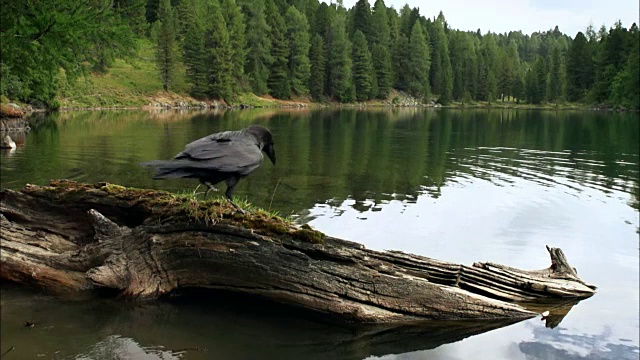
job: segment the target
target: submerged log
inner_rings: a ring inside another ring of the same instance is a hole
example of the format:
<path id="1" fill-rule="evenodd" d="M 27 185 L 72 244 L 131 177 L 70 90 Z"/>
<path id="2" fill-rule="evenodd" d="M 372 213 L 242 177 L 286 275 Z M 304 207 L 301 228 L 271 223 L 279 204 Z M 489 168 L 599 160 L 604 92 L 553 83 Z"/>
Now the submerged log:
<path id="1" fill-rule="evenodd" d="M 37 285 L 55 293 L 94 293 L 104 289 L 125 299 L 155 299 L 179 289 L 190 288 L 210 288 L 248 294 L 357 322 L 405 322 L 434 319 L 443 320 L 476 319 L 517 319 L 532 317 L 538 314 L 519 304 L 535 302 L 587 298 L 595 293 L 595 287 L 580 280 L 560 249 L 547 247 L 552 261 L 551 268 L 535 271 L 526 271 L 490 263 L 477 263 L 469 267 L 396 251 L 373 251 L 357 243 L 327 236 L 307 226 L 298 227 L 285 220 L 260 210 L 240 214 L 223 200 L 202 201 L 157 190 L 134 189 L 103 183 L 93 185 L 61 180 L 46 186 L 27 185 L 22 191 L 1 190 L 0 278 L 20 283 Z"/>

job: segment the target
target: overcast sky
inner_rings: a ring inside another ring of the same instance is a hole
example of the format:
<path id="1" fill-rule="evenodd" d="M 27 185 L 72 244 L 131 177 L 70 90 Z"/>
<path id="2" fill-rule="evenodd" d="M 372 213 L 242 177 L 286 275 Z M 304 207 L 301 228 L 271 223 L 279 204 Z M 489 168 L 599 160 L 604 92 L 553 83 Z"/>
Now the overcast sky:
<path id="1" fill-rule="evenodd" d="M 562 32 L 574 37 L 578 31 L 584 31 L 591 21 L 597 30 L 603 24 L 610 28 L 617 20 L 621 20 L 624 27 L 629 28 L 633 22 L 639 23 L 639 0 L 428 0 L 385 0 L 386 6 L 392 6 L 398 10 L 407 2 L 411 8 L 418 7 L 422 16 L 433 18 L 442 9 L 450 28 L 476 31 L 479 27 L 484 34 L 488 31 L 503 33 L 513 30 L 521 30 L 527 34 L 537 31 L 544 31 L 552 28 L 557 24 Z M 345 7 L 350 8 L 355 4 L 357 0 L 344 0 Z M 368 0 L 372 7 L 376 0 Z"/>

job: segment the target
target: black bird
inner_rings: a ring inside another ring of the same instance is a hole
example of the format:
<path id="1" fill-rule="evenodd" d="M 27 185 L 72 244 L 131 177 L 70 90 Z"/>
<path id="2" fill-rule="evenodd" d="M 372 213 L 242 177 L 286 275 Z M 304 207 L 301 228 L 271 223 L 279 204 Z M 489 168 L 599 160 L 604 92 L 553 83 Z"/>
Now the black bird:
<path id="1" fill-rule="evenodd" d="M 145 166 L 152 166 L 156 168 L 157 172 L 153 179 L 183 178 L 195 178 L 208 187 L 205 196 L 211 190 L 215 190 L 214 185 L 222 181 L 226 182 L 227 188 L 225 194 L 228 200 L 238 211 L 243 212 L 241 208 L 232 201 L 232 196 L 236 185 L 240 179 L 248 175 L 259 167 L 263 159 L 262 151 L 266 154 L 275 166 L 276 160 L 273 139 L 271 132 L 262 126 L 253 125 L 241 130 L 215 133 L 194 141 L 186 145 L 183 151 L 176 155 L 173 160 L 157 160 L 141 164 Z"/>

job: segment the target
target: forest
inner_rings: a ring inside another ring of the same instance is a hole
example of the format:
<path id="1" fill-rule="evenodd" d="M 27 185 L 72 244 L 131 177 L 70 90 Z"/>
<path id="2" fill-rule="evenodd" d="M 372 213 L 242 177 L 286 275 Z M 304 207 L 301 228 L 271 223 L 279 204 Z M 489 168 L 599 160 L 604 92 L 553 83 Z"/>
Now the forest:
<path id="1" fill-rule="evenodd" d="M 423 15 L 433 10 L 406 6 L 399 9 L 386 6 L 383 0 L 360 0 L 349 10 L 339 1 L 335 4 L 310 0 L 4 0 L 0 20 L 0 94 L 5 98 L 57 108 L 61 81 L 71 81 L 91 73 L 108 73 L 115 59 L 126 58 L 134 53 L 139 39 L 148 39 L 154 43 L 157 74 L 165 90 L 172 91 L 178 69 L 184 69 L 190 95 L 198 99 L 219 99 L 228 101 L 244 91 L 279 99 L 304 98 L 319 102 L 350 103 L 389 98 L 393 89 L 407 93 L 425 103 L 436 102 L 440 104 L 505 101 L 514 103 L 551 104 L 577 103 L 608 108 L 640 109 L 639 29 L 635 23 L 626 29 L 619 21 L 608 28 L 585 24 L 585 30 L 572 37 L 562 33 L 558 27 L 529 35 L 515 29 L 506 34 L 474 32 L 457 30 L 448 24 L 442 12 L 432 18 Z"/>

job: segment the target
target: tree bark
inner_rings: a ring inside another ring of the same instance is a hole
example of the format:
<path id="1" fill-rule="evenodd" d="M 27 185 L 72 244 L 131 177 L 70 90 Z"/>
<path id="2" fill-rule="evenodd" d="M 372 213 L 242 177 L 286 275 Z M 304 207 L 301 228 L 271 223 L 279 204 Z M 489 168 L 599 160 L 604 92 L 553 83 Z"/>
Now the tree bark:
<path id="1" fill-rule="evenodd" d="M 224 201 L 200 201 L 160 191 L 128 188 L 104 183 L 93 185 L 61 180 L 46 186 L 27 185 L 22 191 L 1 190 L 0 278 L 20 283 L 36 285 L 55 293 L 89 294 L 106 289 L 125 299 L 155 299 L 182 288 L 209 288 L 260 296 L 272 301 L 296 306 L 355 322 L 408 322 L 424 320 L 495 319 L 521 319 L 538 314 L 519 304 L 587 298 L 595 293 L 595 287 L 580 280 L 560 249 L 547 247 L 553 264 L 545 270 L 526 271 L 490 263 L 478 263 L 468 266 L 445 262 L 397 251 L 373 251 L 357 243 L 327 236 L 306 226 L 299 227 L 259 210 L 240 215 Z"/>

